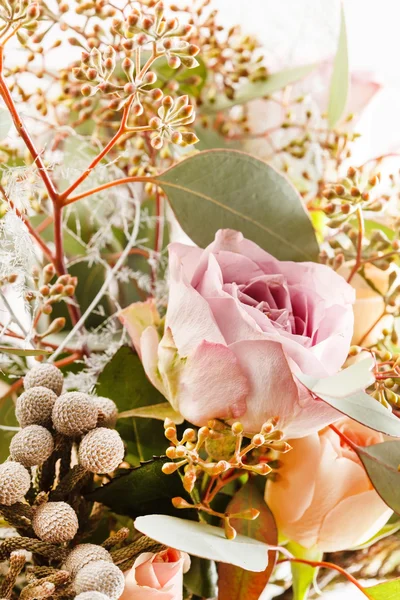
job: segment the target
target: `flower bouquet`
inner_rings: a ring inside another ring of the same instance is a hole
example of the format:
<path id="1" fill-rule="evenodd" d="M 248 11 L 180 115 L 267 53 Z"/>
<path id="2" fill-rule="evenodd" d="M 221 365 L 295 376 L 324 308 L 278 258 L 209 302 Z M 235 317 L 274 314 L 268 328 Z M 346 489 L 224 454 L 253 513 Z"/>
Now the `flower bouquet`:
<path id="1" fill-rule="evenodd" d="M 400 519 L 400 436 L 399 255 L 398 174 L 379 175 L 385 156 L 354 167 L 351 150 L 358 136 L 349 79 L 345 18 L 343 10 L 337 53 L 332 65 L 304 65 L 271 71 L 258 41 L 237 26 L 226 28 L 210 0 L 197 0 L 184 7 L 153 0 L 3 0 L 0 4 L 0 344 L 0 598 L 87 600 L 204 600 L 311 599 L 337 589 L 342 598 L 351 588 L 367 599 L 400 598 Z M 358 109 L 375 93 L 375 83 L 355 81 Z M 323 101 L 314 91 L 315 82 L 328 77 L 330 93 Z"/>

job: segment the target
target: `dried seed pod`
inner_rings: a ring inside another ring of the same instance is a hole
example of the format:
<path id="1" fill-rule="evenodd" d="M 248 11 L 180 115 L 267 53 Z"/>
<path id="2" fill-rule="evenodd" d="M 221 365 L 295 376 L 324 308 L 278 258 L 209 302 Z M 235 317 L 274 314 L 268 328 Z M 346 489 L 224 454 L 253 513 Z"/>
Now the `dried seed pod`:
<path id="1" fill-rule="evenodd" d="M 100 592 L 106 595 L 112 600 L 118 600 L 123 593 L 125 582 L 123 573 L 117 566 L 112 563 L 107 562 L 103 560 L 99 560 L 91 563 L 79 570 L 75 578 L 74 585 L 75 592 L 78 594 L 85 592 Z"/>
<path id="2" fill-rule="evenodd" d="M 10 506 L 19 501 L 21 501 L 30 488 L 31 482 L 31 476 L 25 467 L 17 462 L 13 462 L 9 461 L 0 465 L 0 504 Z"/>
<path id="3" fill-rule="evenodd" d="M 52 412 L 57 396 L 53 391 L 46 387 L 42 386 L 37 386 L 29 389 L 22 393 L 18 398 L 16 404 L 16 416 L 18 421 L 22 427 L 34 424 L 45 426 L 51 424 L 51 418 Z"/>
<path id="4" fill-rule="evenodd" d="M 24 386 L 25 390 L 40 386 L 47 388 L 53 391 L 56 395 L 60 395 L 62 391 L 64 381 L 62 372 L 55 366 L 51 364 L 41 364 L 31 369 L 26 375 L 24 379 Z"/>
<path id="5" fill-rule="evenodd" d="M 41 505 L 36 509 L 32 522 L 32 526 L 35 533 L 41 540 L 52 543 L 59 543 L 71 540 L 75 537 L 79 526 L 77 515 L 70 505 L 64 502 L 48 502 Z"/>
<path id="6" fill-rule="evenodd" d="M 56 430 L 61 433 L 68 436 L 75 436 L 83 434 L 96 427 L 98 415 L 98 410 L 96 405 L 93 401 L 91 397 L 86 394 L 79 392 L 68 392 L 57 398 L 53 408 L 52 414 L 53 424 Z"/>
<path id="7" fill-rule="evenodd" d="M 89 592 L 84 592 L 75 597 L 75 600 L 110 600 L 112 599 L 108 596 L 100 592 L 94 591 L 87 591 Z"/>
<path id="8" fill-rule="evenodd" d="M 124 456 L 124 444 L 118 432 L 107 428 L 102 427 L 93 430 L 86 434 L 82 440 L 79 447 L 79 459 L 80 463 L 84 468 L 93 473 L 100 474 L 108 473 L 114 471 L 122 461 Z"/>
<path id="9" fill-rule="evenodd" d="M 108 562 L 112 562 L 112 558 L 109 552 L 101 546 L 87 543 L 89 544 L 81 544 L 77 546 L 71 551 L 66 560 L 63 569 L 70 572 L 74 578 L 79 570 L 91 562 L 102 560 Z"/>
<path id="10" fill-rule="evenodd" d="M 18 432 L 12 439 L 10 445 L 10 454 L 13 459 L 26 467 L 41 465 L 50 457 L 54 449 L 54 442 L 51 433 L 45 428 L 39 425 L 30 425 Z"/>
<path id="11" fill-rule="evenodd" d="M 96 405 L 98 409 L 98 416 L 97 427 L 103 427 L 114 428 L 116 424 L 118 416 L 118 410 L 116 404 L 112 400 L 105 397 L 93 397 L 93 400 Z"/>

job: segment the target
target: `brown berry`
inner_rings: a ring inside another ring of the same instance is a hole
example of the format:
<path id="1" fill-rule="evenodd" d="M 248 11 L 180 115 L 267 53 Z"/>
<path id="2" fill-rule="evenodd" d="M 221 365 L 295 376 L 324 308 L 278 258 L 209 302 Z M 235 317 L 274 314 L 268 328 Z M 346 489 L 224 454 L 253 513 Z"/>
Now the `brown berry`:
<path id="1" fill-rule="evenodd" d="M 16 416 L 18 421 L 22 427 L 35 424 L 45 426 L 51 424 L 51 416 L 54 405 L 57 399 L 57 395 L 49 388 L 42 386 L 38 386 L 29 388 L 18 397 L 16 404 Z"/>
<path id="2" fill-rule="evenodd" d="M 36 509 L 32 522 L 32 526 L 35 533 L 41 540 L 52 543 L 59 543 L 72 540 L 76 535 L 79 525 L 77 515 L 70 505 L 64 502 L 48 502 L 41 505 Z"/>
<path id="3" fill-rule="evenodd" d="M 79 570 L 91 562 L 102 560 L 108 562 L 113 562 L 110 553 L 104 548 L 98 545 L 86 543 L 88 544 L 81 544 L 77 546 L 71 551 L 66 560 L 63 569 L 70 572 L 73 578 Z"/>
<path id="4" fill-rule="evenodd" d="M 98 416 L 97 427 L 103 427 L 114 428 L 116 424 L 118 416 L 118 410 L 116 404 L 112 400 L 105 397 L 93 397 L 93 400 L 96 405 L 98 409 Z"/>
<path id="5" fill-rule="evenodd" d="M 74 585 L 75 592 L 78 594 L 85 592 L 100 592 L 106 595 L 112 600 L 118 600 L 122 594 L 125 586 L 125 581 L 123 573 L 115 564 L 107 562 L 103 560 L 99 560 L 91 563 L 79 570 L 75 578 Z"/>
<path id="6" fill-rule="evenodd" d="M 53 424 L 56 430 L 61 433 L 68 436 L 76 436 L 87 432 L 96 427 L 98 416 L 98 410 L 91 397 L 86 394 L 79 392 L 68 392 L 57 398 L 53 408 L 52 414 Z"/>
<path id="7" fill-rule="evenodd" d="M 103 474 L 112 472 L 119 466 L 124 457 L 124 445 L 118 431 L 102 427 L 93 430 L 86 434 L 82 440 L 79 447 L 79 460 L 81 465 L 90 472 L 97 474 Z"/>
<path id="8" fill-rule="evenodd" d="M 39 425 L 30 425 L 18 432 L 12 439 L 10 445 L 10 454 L 13 459 L 26 467 L 41 465 L 50 457 L 54 449 L 54 442 L 51 433 L 45 428 Z"/>
<path id="9" fill-rule="evenodd" d="M 21 501 L 30 488 L 31 482 L 31 476 L 25 467 L 17 462 L 13 462 L 9 461 L 0 465 L 0 504 L 10 506 L 19 501 Z"/>
<path id="10" fill-rule="evenodd" d="M 50 389 L 57 395 L 61 394 L 63 386 L 63 374 L 57 367 L 51 364 L 42 364 L 33 368 L 25 375 L 24 382 L 24 388 L 27 390 L 33 387 L 42 386 Z"/>

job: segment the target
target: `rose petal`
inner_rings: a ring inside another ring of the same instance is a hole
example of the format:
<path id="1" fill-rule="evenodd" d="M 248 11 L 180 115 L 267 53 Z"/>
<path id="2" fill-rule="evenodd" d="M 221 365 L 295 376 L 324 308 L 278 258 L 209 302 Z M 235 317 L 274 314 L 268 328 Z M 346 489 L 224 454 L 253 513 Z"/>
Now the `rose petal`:
<path id="1" fill-rule="evenodd" d="M 172 252 L 170 256 L 170 284 L 168 308 L 166 318 L 166 327 L 170 328 L 178 351 L 181 356 L 187 356 L 204 340 L 217 343 L 223 343 L 224 339 L 216 324 L 207 302 L 191 285 L 185 277 L 182 266 L 177 255 Z"/>
<path id="2" fill-rule="evenodd" d="M 373 488 L 362 493 L 351 495 L 345 498 L 330 511 L 324 520 L 319 535 L 319 545 L 324 548 L 324 552 L 333 552 L 357 546 L 367 541 L 377 533 L 386 523 L 393 513 L 385 504 Z"/>
<path id="3" fill-rule="evenodd" d="M 298 391 L 282 348 L 281 344 L 275 342 L 262 340 L 246 340 L 229 345 L 229 347 L 238 359 L 240 365 L 250 384 L 250 391 L 248 396 L 246 413 L 240 419 L 246 431 L 254 433 L 259 431 L 262 423 L 275 416 L 279 416 L 278 428 L 284 430 L 289 424 L 295 415 L 298 407 Z M 277 390 L 285 391 L 277 396 Z"/>
<path id="4" fill-rule="evenodd" d="M 233 352 L 225 345 L 203 341 L 197 348 L 194 353 L 190 355 L 182 372 L 179 393 L 179 410 L 185 418 L 196 425 L 202 426 L 206 424 L 208 420 L 215 418 L 226 419 L 241 417 L 246 410 L 246 400 L 249 390 L 248 382 Z"/>

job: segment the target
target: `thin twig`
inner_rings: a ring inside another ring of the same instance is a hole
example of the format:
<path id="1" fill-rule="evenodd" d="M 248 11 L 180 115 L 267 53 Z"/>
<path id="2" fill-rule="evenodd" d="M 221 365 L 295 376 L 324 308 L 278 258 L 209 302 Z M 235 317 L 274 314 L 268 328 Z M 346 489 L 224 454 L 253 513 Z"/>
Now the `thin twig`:
<path id="1" fill-rule="evenodd" d="M 15 324 L 19 327 L 25 338 L 27 338 L 29 334 L 16 315 L 13 310 L 6 297 L 0 289 L 0 296 L 11 317 Z"/>

